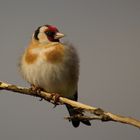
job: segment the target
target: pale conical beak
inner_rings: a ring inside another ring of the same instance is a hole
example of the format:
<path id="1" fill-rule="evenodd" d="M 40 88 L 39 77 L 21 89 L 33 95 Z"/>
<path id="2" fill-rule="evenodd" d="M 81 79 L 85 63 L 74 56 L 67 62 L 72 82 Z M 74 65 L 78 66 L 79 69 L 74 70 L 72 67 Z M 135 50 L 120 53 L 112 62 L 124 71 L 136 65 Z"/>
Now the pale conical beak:
<path id="1" fill-rule="evenodd" d="M 63 35 L 65 34 L 63 34 L 59 32 L 57 32 L 54 37 L 55 39 L 59 39 L 65 36 Z"/>

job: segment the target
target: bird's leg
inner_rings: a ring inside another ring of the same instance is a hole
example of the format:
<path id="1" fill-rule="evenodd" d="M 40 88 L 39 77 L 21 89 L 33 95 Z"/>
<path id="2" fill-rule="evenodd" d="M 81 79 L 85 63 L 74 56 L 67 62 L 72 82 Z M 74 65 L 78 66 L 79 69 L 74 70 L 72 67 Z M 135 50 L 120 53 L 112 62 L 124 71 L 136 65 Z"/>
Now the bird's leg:
<path id="1" fill-rule="evenodd" d="M 41 88 L 32 84 L 31 85 L 31 90 L 37 93 L 41 93 L 39 92 L 43 91 L 43 88 Z M 42 98 L 39 100 L 42 101 L 44 99 Z"/>
<path id="2" fill-rule="evenodd" d="M 59 106 L 59 98 L 61 97 L 60 94 L 56 93 L 51 93 L 51 98 L 53 99 L 54 97 L 54 109 L 58 104 Z"/>

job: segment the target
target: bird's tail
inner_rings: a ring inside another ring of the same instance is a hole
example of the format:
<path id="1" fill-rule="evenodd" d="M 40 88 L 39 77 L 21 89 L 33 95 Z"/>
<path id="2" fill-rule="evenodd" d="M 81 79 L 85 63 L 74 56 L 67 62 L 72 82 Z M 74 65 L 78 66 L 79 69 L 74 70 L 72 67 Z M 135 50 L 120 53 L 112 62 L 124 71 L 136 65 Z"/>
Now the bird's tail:
<path id="1" fill-rule="evenodd" d="M 79 120 L 72 120 L 72 123 L 74 127 L 78 127 L 80 123 L 81 122 L 86 125 L 90 126 L 92 124 L 87 120 L 81 120 L 83 121 Z M 78 115 L 76 114 L 81 114 L 78 110 L 74 109 L 75 108 L 69 105 L 66 105 L 67 108 L 70 115 L 71 116 Z"/>

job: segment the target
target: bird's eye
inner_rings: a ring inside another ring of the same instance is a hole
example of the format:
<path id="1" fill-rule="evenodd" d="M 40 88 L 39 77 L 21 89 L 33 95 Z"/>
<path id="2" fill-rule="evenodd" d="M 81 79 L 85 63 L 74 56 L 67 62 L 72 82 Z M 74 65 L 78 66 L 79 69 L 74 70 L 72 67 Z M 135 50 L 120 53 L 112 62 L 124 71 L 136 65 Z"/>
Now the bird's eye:
<path id="1" fill-rule="evenodd" d="M 53 37 L 55 33 L 51 31 L 47 31 L 44 33 L 48 36 Z"/>

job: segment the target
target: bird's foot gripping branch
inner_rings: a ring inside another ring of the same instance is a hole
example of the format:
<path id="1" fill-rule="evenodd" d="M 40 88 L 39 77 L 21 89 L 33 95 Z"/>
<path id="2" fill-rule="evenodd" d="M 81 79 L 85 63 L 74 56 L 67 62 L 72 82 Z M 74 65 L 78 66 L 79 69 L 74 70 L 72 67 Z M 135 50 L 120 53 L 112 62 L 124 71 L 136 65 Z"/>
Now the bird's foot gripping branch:
<path id="1" fill-rule="evenodd" d="M 67 117 L 65 117 L 65 119 L 72 120 L 78 120 L 82 121 L 89 120 L 89 121 L 94 120 L 99 120 L 104 122 L 105 121 L 111 121 L 118 122 L 131 125 L 136 127 L 140 128 L 140 121 L 133 118 L 117 115 L 114 114 L 109 112 L 104 111 L 103 109 L 94 107 L 78 102 L 62 97 L 60 97 L 58 103 L 61 104 L 67 104 L 75 108 L 81 112 L 83 113 L 85 112 L 89 112 L 90 114 L 90 116 L 82 115 L 78 115 Z M 10 84 L 0 81 L 0 90 L 6 90 L 14 92 L 21 94 L 29 95 L 31 96 L 38 97 L 50 102 L 54 103 L 55 98 L 52 98 L 52 97 L 51 93 L 43 92 L 45 91 L 35 92 L 33 91 L 29 88 L 20 87 L 15 85 Z"/>

